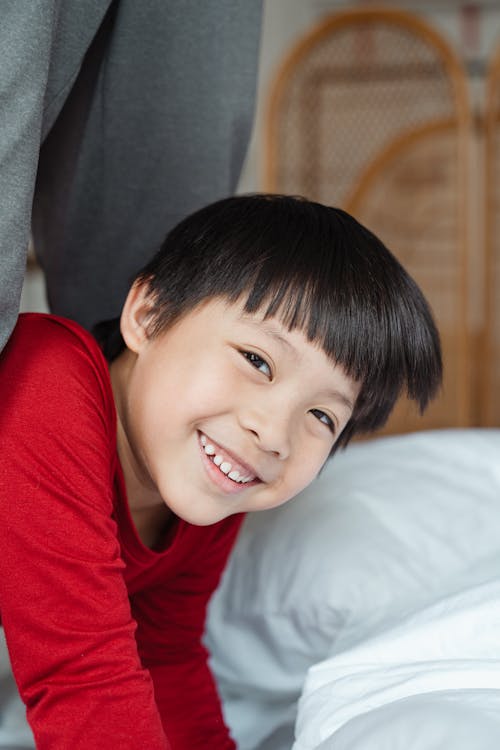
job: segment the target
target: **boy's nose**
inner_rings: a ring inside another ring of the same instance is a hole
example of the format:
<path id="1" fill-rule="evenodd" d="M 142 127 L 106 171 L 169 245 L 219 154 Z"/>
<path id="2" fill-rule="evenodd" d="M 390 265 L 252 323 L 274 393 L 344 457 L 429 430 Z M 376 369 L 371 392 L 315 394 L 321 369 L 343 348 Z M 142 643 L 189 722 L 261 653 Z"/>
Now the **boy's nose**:
<path id="1" fill-rule="evenodd" d="M 258 409 L 254 407 L 246 410 L 240 415 L 240 423 L 244 429 L 252 433 L 255 441 L 260 449 L 266 452 L 273 453 L 283 460 L 289 457 L 290 449 L 291 421 L 283 410 L 273 412 L 267 409 L 262 408 Z"/>

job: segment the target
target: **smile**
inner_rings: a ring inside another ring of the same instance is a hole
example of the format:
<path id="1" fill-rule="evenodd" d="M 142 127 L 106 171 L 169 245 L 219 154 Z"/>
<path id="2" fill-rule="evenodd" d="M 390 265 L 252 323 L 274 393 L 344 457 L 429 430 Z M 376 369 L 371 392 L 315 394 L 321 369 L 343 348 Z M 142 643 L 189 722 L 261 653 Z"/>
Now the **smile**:
<path id="1" fill-rule="evenodd" d="M 218 470 L 228 479 L 237 484 L 248 484 L 258 479 L 257 475 L 247 466 L 232 456 L 226 455 L 226 451 L 212 442 L 206 435 L 200 432 L 200 444 L 205 455 Z"/>

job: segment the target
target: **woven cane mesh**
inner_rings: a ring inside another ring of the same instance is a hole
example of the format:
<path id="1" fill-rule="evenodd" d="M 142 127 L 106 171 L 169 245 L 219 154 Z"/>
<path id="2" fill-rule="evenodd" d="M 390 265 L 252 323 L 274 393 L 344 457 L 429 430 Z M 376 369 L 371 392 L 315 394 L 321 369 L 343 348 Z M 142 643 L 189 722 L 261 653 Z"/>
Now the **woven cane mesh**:
<path id="1" fill-rule="evenodd" d="M 462 166 L 456 89 L 443 53 L 410 17 L 373 11 L 365 13 L 341 14 L 324 23 L 286 63 L 273 91 L 268 132 L 268 188 L 274 191 L 299 194 L 332 205 L 345 207 L 383 239 L 417 280 L 432 305 L 442 336 L 445 364 L 445 383 L 442 395 L 422 419 L 405 401 L 400 404 L 386 431 L 395 432 L 467 424 L 467 356 L 464 343 L 465 320 L 463 238 L 460 180 Z"/>
<path id="2" fill-rule="evenodd" d="M 488 99 L 486 109 L 486 167 L 488 176 L 486 201 L 487 207 L 487 252 L 485 277 L 487 308 L 486 313 L 486 345 L 482 353 L 480 365 L 483 371 L 484 398 L 483 403 L 483 424 L 494 426 L 500 425 L 500 217 L 500 48 L 491 67 L 488 89 Z"/>
<path id="3" fill-rule="evenodd" d="M 440 427 L 455 424 L 458 416 L 456 406 L 460 399 L 460 382 L 456 377 L 462 366 L 457 338 L 462 302 L 461 294 L 462 268 L 457 255 L 457 219 L 459 212 L 456 187 L 457 182 L 456 129 L 447 127 L 436 133 L 434 129 L 395 151 L 374 176 L 371 185 L 366 185 L 362 196 L 358 199 L 355 213 L 381 236 L 391 248 L 396 248 L 398 256 L 423 290 L 432 306 L 440 331 L 445 359 L 445 385 L 442 395 L 421 421 L 414 411 L 404 400 L 397 408 L 390 426 L 392 430 L 403 431 L 409 417 L 421 427 Z"/>

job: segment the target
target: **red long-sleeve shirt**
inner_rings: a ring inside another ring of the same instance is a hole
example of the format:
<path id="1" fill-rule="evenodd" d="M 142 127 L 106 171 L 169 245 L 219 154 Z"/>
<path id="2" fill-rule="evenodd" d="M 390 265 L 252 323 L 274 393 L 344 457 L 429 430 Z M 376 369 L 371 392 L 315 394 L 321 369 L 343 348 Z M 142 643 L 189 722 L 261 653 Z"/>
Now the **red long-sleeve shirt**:
<path id="1" fill-rule="evenodd" d="M 76 324 L 50 315 L 23 315 L 0 360 L 0 609 L 15 676 L 39 750 L 196 750 L 230 750 L 235 747 L 221 719 L 220 705 L 201 642 L 207 601 L 216 586 L 241 522 L 239 515 L 210 526 L 200 528 L 178 520 L 163 551 L 151 551 L 140 542 L 128 510 L 124 482 L 116 450 L 116 416 L 107 365 L 93 338 Z"/>

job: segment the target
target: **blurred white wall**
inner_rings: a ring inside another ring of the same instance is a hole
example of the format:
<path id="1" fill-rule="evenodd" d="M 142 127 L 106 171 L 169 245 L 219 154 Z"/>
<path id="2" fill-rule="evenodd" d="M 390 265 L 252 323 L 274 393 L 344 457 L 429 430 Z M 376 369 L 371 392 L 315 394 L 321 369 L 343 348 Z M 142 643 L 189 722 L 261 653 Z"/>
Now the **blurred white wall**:
<path id="1" fill-rule="evenodd" d="M 46 301 L 44 280 L 42 271 L 37 267 L 28 267 L 25 277 L 21 300 L 20 311 L 23 312 L 29 311 L 36 312 L 48 312 L 48 307 Z"/>

